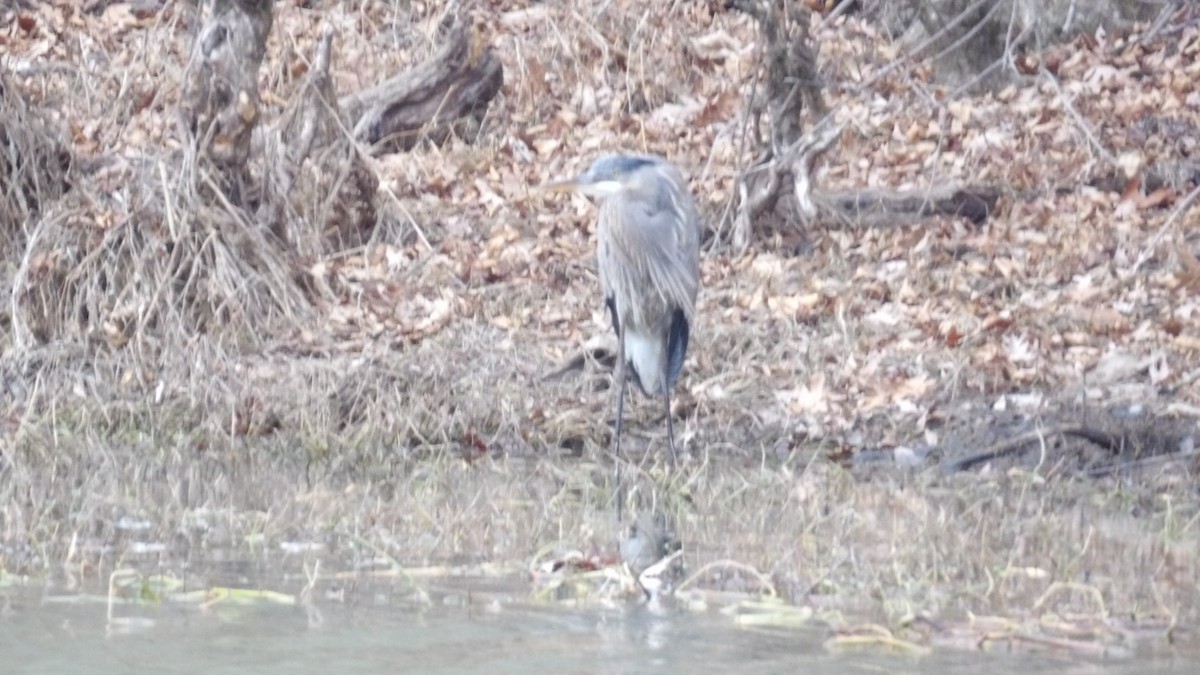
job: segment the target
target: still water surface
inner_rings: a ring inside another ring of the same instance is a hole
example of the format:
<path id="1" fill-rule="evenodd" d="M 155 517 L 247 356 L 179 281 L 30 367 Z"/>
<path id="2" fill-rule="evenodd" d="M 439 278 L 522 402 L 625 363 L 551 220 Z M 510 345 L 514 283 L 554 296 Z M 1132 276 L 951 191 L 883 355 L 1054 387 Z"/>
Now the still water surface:
<path id="1" fill-rule="evenodd" d="M 199 608 L 167 604 L 118 608 L 118 614 L 134 622 L 110 623 L 103 603 L 62 602 L 25 592 L 7 596 L 8 605 L 0 615 L 0 673 L 367 673 L 384 672 L 455 673 L 742 673 L 1115 672 L 1189 672 L 1182 664 L 1084 663 L 1067 659 L 953 651 L 922 657 L 870 654 L 830 654 L 823 649 L 824 629 L 773 631 L 738 629 L 722 614 L 653 610 L 639 604 L 613 609 L 574 610 L 495 600 L 440 603 L 428 607 L 320 602 L 317 609 L 277 606 Z"/>

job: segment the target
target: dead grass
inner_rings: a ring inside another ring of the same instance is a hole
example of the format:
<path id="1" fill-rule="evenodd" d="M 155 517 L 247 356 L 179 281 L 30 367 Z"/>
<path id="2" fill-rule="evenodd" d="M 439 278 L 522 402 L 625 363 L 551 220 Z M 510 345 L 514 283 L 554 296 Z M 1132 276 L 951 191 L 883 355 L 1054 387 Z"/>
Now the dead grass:
<path id="1" fill-rule="evenodd" d="M 614 2 L 603 9 L 495 2 L 488 11 L 508 80 L 478 138 L 377 160 L 387 224 L 371 244 L 296 262 L 232 210 L 194 210 L 208 185 L 183 156 L 164 155 L 190 23 L 172 14 L 129 24 L 88 16 L 91 55 L 124 65 L 128 78 L 80 65 L 67 79 L 42 72 L 21 83 L 74 127 L 77 156 L 157 156 L 96 173 L 11 240 L 21 254 L 16 312 L 4 328 L 0 430 L 0 568 L 27 575 L 63 568 L 99 580 L 120 563 L 176 565 L 221 549 L 291 564 L 325 560 L 324 570 L 372 569 L 380 552 L 405 566 L 499 560 L 520 568 L 548 545 L 604 552 L 612 543 L 607 376 L 594 363 L 564 380 L 541 379 L 608 327 L 596 297 L 591 232 L 594 209 L 583 199 L 555 205 L 530 200 L 526 186 L 582 168 L 598 152 L 616 147 L 664 153 L 685 168 L 714 230 L 727 206 L 744 148 L 740 103 L 755 65 L 752 23 L 701 4 Z M 1179 50 L 1141 55 L 1147 74 L 1136 83 L 1110 79 L 1133 59 L 1128 41 L 1064 58 L 1057 88 L 1036 81 L 999 95 L 944 103 L 916 70 L 873 78 L 889 55 L 870 28 L 848 19 L 818 26 L 823 73 L 860 84 L 831 88 L 830 103 L 847 130 L 819 179 L 828 185 L 908 187 L 953 181 L 988 182 L 1012 189 L 1002 212 L 977 230 L 951 221 L 918 228 L 819 232 L 812 256 L 791 257 L 788 232 L 767 233 L 749 255 L 707 250 L 694 343 L 677 400 L 677 431 L 693 460 L 669 478 L 652 459 L 639 475 L 637 497 L 673 515 L 690 569 L 730 559 L 762 572 L 784 598 L 842 626 L 867 616 L 900 631 L 917 617 L 953 623 L 971 615 L 1004 615 L 1026 626 L 1059 616 L 1172 627 L 1200 621 L 1194 467 L 1099 481 L 1045 478 L 1025 469 L 951 478 L 889 471 L 864 479 L 826 460 L 825 455 L 940 440 L 936 419 L 960 403 L 1030 393 L 1041 407 L 1144 401 L 1171 424 L 1196 424 L 1198 358 L 1191 234 L 1152 200 L 1087 187 L 1108 166 L 1086 138 L 1099 135 L 1115 154 L 1139 152 L 1126 121 L 1154 106 L 1187 129 L 1197 121 L 1173 74 L 1195 70 L 1195 28 L 1173 38 Z M 264 91 L 286 99 L 324 21 L 339 29 L 336 83 L 344 93 L 429 53 L 438 8 L 361 2 L 320 13 L 282 5 L 263 74 Z M 657 409 L 641 400 L 631 406 L 631 455 L 662 449 Z M 757 594 L 756 581 L 727 567 L 708 572 L 695 588 Z M 48 60 L 88 63 L 69 39 L 51 39 Z M 1190 148 L 1153 135 L 1156 152 L 1178 159 Z M 148 539 L 170 544 L 152 561 L 130 544 Z M 149 96 L 149 105 L 105 106 L 117 94 Z M 323 548 L 289 557 L 286 542 L 318 542 Z"/>

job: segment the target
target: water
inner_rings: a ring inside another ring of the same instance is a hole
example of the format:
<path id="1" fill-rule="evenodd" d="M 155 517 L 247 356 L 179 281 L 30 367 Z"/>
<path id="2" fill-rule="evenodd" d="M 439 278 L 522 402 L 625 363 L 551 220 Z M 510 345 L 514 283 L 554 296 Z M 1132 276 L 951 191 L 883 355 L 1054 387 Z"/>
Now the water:
<path id="1" fill-rule="evenodd" d="M 0 617 L 0 673 L 331 673 L 413 672 L 430 673 L 721 673 L 1014 672 L 1169 672 L 1173 664 L 1082 663 L 1078 659 L 947 651 L 923 657 L 882 654 L 830 654 L 821 646 L 828 632 L 822 627 L 799 630 L 741 630 L 722 614 L 656 610 L 637 604 L 608 609 L 568 609 L 473 597 L 465 593 L 441 597 L 432 607 L 390 602 L 369 606 L 319 601 L 316 608 L 273 605 L 200 607 L 170 603 L 116 608 L 117 621 L 110 622 L 103 602 L 55 601 L 27 593 L 13 597 Z"/>

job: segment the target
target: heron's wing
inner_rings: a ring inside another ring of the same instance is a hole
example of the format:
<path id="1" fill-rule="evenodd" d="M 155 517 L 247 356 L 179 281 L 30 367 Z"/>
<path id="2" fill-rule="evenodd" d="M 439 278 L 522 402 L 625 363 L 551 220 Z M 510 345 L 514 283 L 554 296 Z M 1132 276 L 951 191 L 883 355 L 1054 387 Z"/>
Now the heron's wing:
<path id="1" fill-rule="evenodd" d="M 630 279 L 640 286 L 657 292 L 666 307 L 683 309 L 690 323 L 693 316 L 695 300 L 699 284 L 698 254 L 699 246 L 699 228 L 694 206 L 686 193 L 678 194 L 673 190 L 667 192 L 670 196 L 655 203 L 634 199 L 620 203 L 621 222 L 611 238 L 611 244 L 636 279 Z"/>
<path id="2" fill-rule="evenodd" d="M 675 208 L 649 210 L 646 204 L 628 200 L 610 201 L 601 219 L 600 256 L 601 280 L 617 333 L 625 336 L 627 353 L 641 390 L 656 395 L 674 385 L 682 368 L 699 283 L 698 262 L 698 226 L 686 211 Z"/>

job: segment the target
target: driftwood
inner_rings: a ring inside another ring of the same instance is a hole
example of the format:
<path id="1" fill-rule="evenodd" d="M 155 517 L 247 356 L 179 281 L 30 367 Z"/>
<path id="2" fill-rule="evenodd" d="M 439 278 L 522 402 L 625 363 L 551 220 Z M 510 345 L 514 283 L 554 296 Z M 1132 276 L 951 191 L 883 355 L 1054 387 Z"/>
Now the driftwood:
<path id="1" fill-rule="evenodd" d="M 432 59 L 364 91 L 345 96 L 335 103 L 328 74 L 330 33 L 325 34 L 324 67 L 305 89 L 321 88 L 320 96 L 309 101 L 331 109 L 352 127 L 354 140 L 372 145 L 383 143 L 384 148 L 410 149 L 421 137 L 440 143 L 453 133 L 479 127 L 488 105 L 503 85 L 503 69 L 488 45 L 478 23 L 451 18 L 443 30 L 443 46 Z M 251 135 L 259 118 L 258 72 L 272 23 L 271 0 L 214 0 L 212 12 L 193 45 L 190 67 L 184 93 L 183 116 L 187 131 L 199 141 L 200 153 L 226 164 L 243 164 L 251 152 Z M 288 153 L 293 161 L 301 159 L 315 149 L 311 133 L 301 139 L 304 149 Z M 323 112 L 308 112 L 302 126 L 327 115 Z"/>
<path id="2" fill-rule="evenodd" d="M 862 189 L 827 191 L 814 189 L 812 173 L 818 159 L 837 140 L 841 128 L 825 120 L 811 131 L 805 134 L 783 154 L 787 166 L 786 171 L 777 171 L 775 175 L 790 174 L 792 191 L 789 201 L 796 217 L 805 226 L 816 225 L 851 227 L 878 227 L 911 224 L 926 218 L 941 216 L 962 217 L 974 223 L 983 222 L 995 209 L 1001 191 L 990 187 L 952 185 L 921 190 L 897 191 L 874 189 Z M 779 189 L 786 187 L 776 180 L 759 184 L 774 185 Z"/>
<path id="3" fill-rule="evenodd" d="M 828 117 L 820 89 L 820 78 L 815 69 L 815 49 L 808 35 L 809 10 L 786 0 L 729 0 L 728 6 L 756 18 L 764 45 L 764 102 L 751 103 L 751 119 L 760 148 L 755 164 L 742 174 L 738 184 L 739 206 L 734 222 L 732 245 L 737 249 L 745 249 L 753 239 L 754 231 L 765 227 L 800 226 L 803 232 L 815 225 L 865 227 L 905 224 L 936 216 L 964 217 L 978 224 L 995 210 L 1000 191 L 990 187 L 952 186 L 902 192 L 867 189 L 859 190 L 825 191 L 817 189 L 813 176 L 817 161 L 839 137 L 842 129 Z M 810 130 L 802 133 L 801 120 L 805 105 L 813 118 L 819 120 Z M 769 118 L 770 133 L 761 133 L 763 113 Z"/>
<path id="4" fill-rule="evenodd" d="M 327 245 L 344 248 L 361 244 L 372 233 L 377 221 L 376 196 L 378 178 L 347 133 L 346 118 L 338 106 L 331 77 L 333 29 L 326 28 L 304 81 L 268 136 L 267 156 L 274 159 L 267 164 L 275 179 L 264 185 L 269 197 L 260 204 L 259 221 L 268 224 L 279 239 L 304 259 L 316 259 Z"/>
<path id="5" fill-rule="evenodd" d="M 801 118 L 806 101 L 816 117 L 824 117 L 826 110 L 816 69 L 816 54 L 807 35 L 811 11 L 787 0 L 729 0 L 728 7 L 756 18 L 762 36 L 765 65 L 765 100 L 757 98 L 750 103 L 750 114 L 755 136 L 760 149 L 757 159 L 739 182 L 739 210 L 735 220 L 732 244 L 742 251 L 750 244 L 755 223 L 769 217 L 788 222 L 796 220 L 795 206 L 783 201 L 786 186 L 808 179 L 808 173 L 796 163 L 801 159 L 814 159 L 824 148 L 811 152 L 813 144 L 822 145 L 822 138 L 802 138 Z M 764 114 L 769 117 L 769 132 L 761 131 Z"/>
<path id="6" fill-rule="evenodd" d="M 440 143 L 453 133 L 466 135 L 480 124 L 490 100 L 498 93 L 503 80 L 502 67 L 488 47 L 478 24 L 450 17 L 443 27 L 444 45 L 430 60 L 367 90 L 337 99 L 331 76 L 333 31 L 326 29 L 306 79 L 277 122 L 262 134 L 252 134 L 259 119 L 258 73 L 272 23 L 271 0 L 216 0 L 194 45 L 182 109 L 184 125 L 199 158 L 214 161 L 231 205 L 255 210 L 253 221 L 266 224 L 287 249 L 311 260 L 330 244 L 339 248 L 361 244 L 377 224 L 376 193 L 378 180 L 360 149 L 363 142 L 377 150 L 408 149 L 421 137 Z M 251 180 L 244 170 L 249 159 L 261 157 L 265 180 Z"/>
<path id="7" fill-rule="evenodd" d="M 355 139 L 371 145 L 382 144 L 383 148 L 409 149 L 424 137 L 439 144 L 452 134 L 468 137 L 481 123 L 488 104 L 504 83 L 502 66 L 488 47 L 478 23 L 456 21 L 444 30 L 445 44 L 431 59 L 410 70 L 362 92 L 342 97 L 340 104 L 354 124 Z"/>
<path id="8" fill-rule="evenodd" d="M 964 218 L 976 224 L 983 222 L 995 209 L 1000 193 L 999 189 L 977 186 L 945 186 L 921 191 L 892 191 L 867 189 L 819 192 L 812 196 L 815 207 L 815 220 L 828 224 L 838 224 L 854 227 L 877 227 L 910 224 L 923 219 L 940 216 Z"/>

